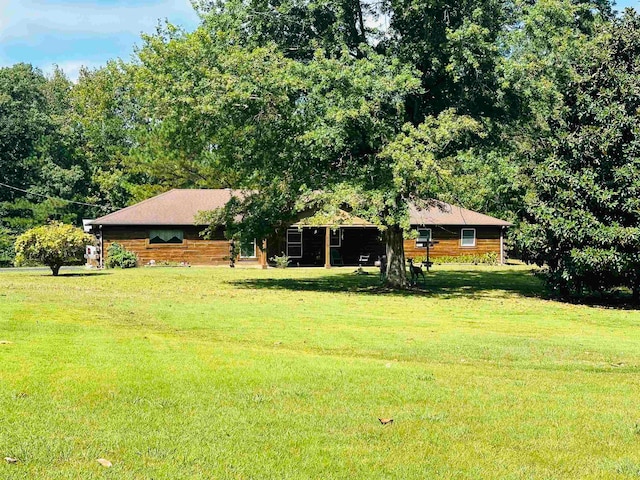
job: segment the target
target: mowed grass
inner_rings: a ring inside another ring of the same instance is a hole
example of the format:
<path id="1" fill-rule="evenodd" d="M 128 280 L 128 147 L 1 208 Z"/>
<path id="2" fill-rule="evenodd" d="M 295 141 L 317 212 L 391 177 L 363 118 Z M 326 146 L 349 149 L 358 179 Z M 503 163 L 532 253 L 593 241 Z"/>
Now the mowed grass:
<path id="1" fill-rule="evenodd" d="M 355 276 L 350 269 L 299 269 L 157 268 L 52 277 L 44 272 L 0 272 L 0 478 L 87 479 L 175 479 L 184 478 L 259 479 L 422 479 L 426 478 L 493 479 L 640 478 L 640 312 L 565 304 L 543 299 L 541 282 L 525 267 L 438 267 L 428 276 L 425 294 L 402 294 L 379 291 L 377 275 Z M 377 417 L 392 417 L 395 423 L 382 427 Z M 114 467 L 103 468 L 95 460 L 109 458 Z M 16 465 L 3 462 L 5 456 L 18 458 Z"/>

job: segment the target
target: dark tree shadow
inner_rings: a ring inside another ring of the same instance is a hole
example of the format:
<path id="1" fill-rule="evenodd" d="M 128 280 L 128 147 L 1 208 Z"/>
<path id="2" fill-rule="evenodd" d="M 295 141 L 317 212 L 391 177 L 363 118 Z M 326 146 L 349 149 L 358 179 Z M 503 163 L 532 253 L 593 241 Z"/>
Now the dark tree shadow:
<path id="1" fill-rule="evenodd" d="M 31 277 L 49 277 L 53 278 L 68 277 L 85 277 L 94 276 L 111 275 L 113 272 L 101 270 L 86 270 L 82 267 L 77 267 L 71 266 L 69 267 L 63 267 L 60 271 L 57 277 L 53 275 L 51 269 L 47 267 L 19 267 L 0 269 L 0 274 L 6 273 L 8 274 L 19 273 Z"/>
<path id="2" fill-rule="evenodd" d="M 100 272 L 92 272 L 88 271 L 90 272 L 61 272 L 58 276 L 58 278 L 63 277 L 82 277 L 97 276 L 112 275 L 112 272 L 98 271 Z"/>
<path id="3" fill-rule="evenodd" d="M 51 271 L 45 271 L 43 270 L 41 271 L 34 272 L 26 276 L 33 277 L 49 277 L 55 279 L 65 278 L 82 277 L 88 277 L 99 276 L 112 275 L 113 272 L 98 271 L 76 272 L 70 271 L 66 272 L 61 271 L 58 276 L 52 275 Z"/>
<path id="4" fill-rule="evenodd" d="M 236 280 L 228 283 L 240 288 L 303 291 L 332 292 L 339 293 L 343 292 L 379 295 L 414 296 L 423 295 L 441 298 L 499 296 L 519 295 L 526 297 L 546 297 L 542 280 L 529 271 L 505 269 L 488 271 L 459 270 L 433 271 L 426 275 L 426 280 L 411 288 L 404 290 L 391 289 L 383 286 L 378 274 L 358 275 L 350 273 L 309 278 L 279 278 Z"/>
<path id="5" fill-rule="evenodd" d="M 228 283 L 240 288 L 343 293 L 355 293 L 375 295 L 414 296 L 426 296 L 445 299 L 454 298 L 497 298 L 517 295 L 523 297 L 547 299 L 568 303 L 593 307 L 626 310 L 639 310 L 640 305 L 633 302 L 631 293 L 620 289 L 582 297 L 559 298 L 548 291 L 541 276 L 536 275 L 537 269 L 526 270 L 498 269 L 489 271 L 475 270 L 439 270 L 435 270 L 427 274 L 424 282 L 420 282 L 417 286 L 403 290 L 392 289 L 383 286 L 378 274 L 360 275 L 348 273 L 309 278 L 277 278 L 236 280 Z"/>

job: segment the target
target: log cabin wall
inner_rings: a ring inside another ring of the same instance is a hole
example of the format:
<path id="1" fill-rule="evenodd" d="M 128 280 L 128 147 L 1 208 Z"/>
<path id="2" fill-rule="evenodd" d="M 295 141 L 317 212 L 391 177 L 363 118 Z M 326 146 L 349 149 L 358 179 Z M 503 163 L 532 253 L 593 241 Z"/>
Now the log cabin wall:
<path id="1" fill-rule="evenodd" d="M 219 229 L 211 240 L 205 240 L 199 235 L 203 228 L 192 226 L 179 227 L 175 226 L 163 227 L 169 230 L 183 230 L 184 238 L 182 244 L 153 244 L 149 242 L 150 231 L 164 228 L 160 226 L 104 226 L 102 230 L 104 241 L 104 259 L 108 257 L 108 249 L 111 244 L 117 243 L 138 256 L 140 266 L 147 264 L 152 260 L 156 262 L 173 262 L 178 263 L 185 262 L 191 265 L 227 265 L 229 261 L 229 242 L 224 236 L 223 230 Z M 257 252 L 257 258 L 249 259 L 238 259 L 236 264 L 258 265 L 262 254 L 258 247 Z"/>
<path id="2" fill-rule="evenodd" d="M 432 241 L 440 242 L 432 246 L 429 250 L 430 258 L 436 258 L 446 256 L 481 255 L 492 252 L 500 255 L 501 249 L 501 227 L 483 227 L 463 226 L 465 227 L 452 226 L 442 227 L 426 226 L 421 228 L 431 228 Z M 422 257 L 426 255 L 427 249 L 416 245 L 417 239 L 405 239 L 404 244 L 405 254 L 406 258 Z M 476 239 L 475 246 L 471 247 L 465 247 L 461 246 L 461 229 L 474 228 L 476 231 Z"/>
<path id="3" fill-rule="evenodd" d="M 229 261 L 229 242 L 225 237 L 221 227 L 210 241 L 200 238 L 201 227 L 188 226 L 182 227 L 169 226 L 164 228 L 171 230 L 178 229 L 184 231 L 184 239 L 182 244 L 149 244 L 149 231 L 163 228 L 156 226 L 103 226 L 103 232 L 105 261 L 108 254 L 108 247 L 115 242 L 121 244 L 124 248 L 135 253 L 138 257 L 140 265 L 148 264 L 151 259 L 157 262 L 185 262 L 192 265 L 227 265 Z M 433 240 L 439 242 L 430 248 L 430 257 L 434 259 L 443 256 L 480 255 L 490 252 L 500 255 L 500 237 L 501 227 L 457 227 L 423 227 L 431 228 Z M 343 243 L 340 249 L 345 265 L 357 264 L 357 256 L 363 253 L 370 253 L 372 261 L 384 253 L 384 245 L 380 239 L 378 232 L 372 229 L 345 229 Z M 301 266 L 321 266 L 325 260 L 321 244 L 315 245 L 313 230 L 305 229 L 305 253 L 309 258 L 299 262 Z M 416 247 L 416 239 L 404 239 L 405 258 L 426 257 L 426 247 Z M 474 247 L 461 247 L 461 228 L 476 228 L 476 243 Z M 280 243 L 271 238 L 267 245 L 269 258 L 284 253 L 286 243 L 282 237 Z M 264 254 L 258 247 L 256 258 L 237 259 L 237 265 L 260 265 Z M 318 253 L 313 258 L 309 255 L 314 252 Z M 298 264 L 292 260 L 292 265 Z"/>

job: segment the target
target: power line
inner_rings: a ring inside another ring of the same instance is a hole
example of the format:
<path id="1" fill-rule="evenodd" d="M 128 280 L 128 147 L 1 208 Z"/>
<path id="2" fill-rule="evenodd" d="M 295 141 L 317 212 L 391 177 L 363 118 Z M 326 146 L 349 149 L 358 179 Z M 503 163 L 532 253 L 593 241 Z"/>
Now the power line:
<path id="1" fill-rule="evenodd" d="M 42 197 L 47 199 L 56 200 L 68 203 L 79 205 L 99 208 L 109 210 L 110 208 L 102 205 L 92 204 L 63 199 L 58 197 L 54 197 L 49 195 L 36 193 L 0 182 L 0 186 L 6 187 L 6 188 L 25 193 L 31 195 Z"/>

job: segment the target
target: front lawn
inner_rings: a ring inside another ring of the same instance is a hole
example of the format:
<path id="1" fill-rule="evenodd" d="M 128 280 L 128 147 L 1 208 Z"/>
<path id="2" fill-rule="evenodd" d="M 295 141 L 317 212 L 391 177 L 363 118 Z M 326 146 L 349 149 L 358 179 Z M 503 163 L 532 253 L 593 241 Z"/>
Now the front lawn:
<path id="1" fill-rule="evenodd" d="M 640 478 L 640 312 L 565 304 L 542 299 L 540 281 L 524 267 L 439 267 L 427 277 L 427 294 L 402 294 L 379 291 L 377 275 L 355 276 L 350 269 L 300 269 L 156 268 L 94 273 L 72 272 L 55 278 L 44 272 L 0 272 L 0 478 L 86 479 L 101 478 L 359 479 L 494 478 L 525 479 Z M 393 424 L 382 426 L 377 417 L 393 417 Z M 114 467 L 104 469 L 96 459 L 109 459 Z M 18 463 L 7 464 L 3 457 L 17 457 Z"/>

